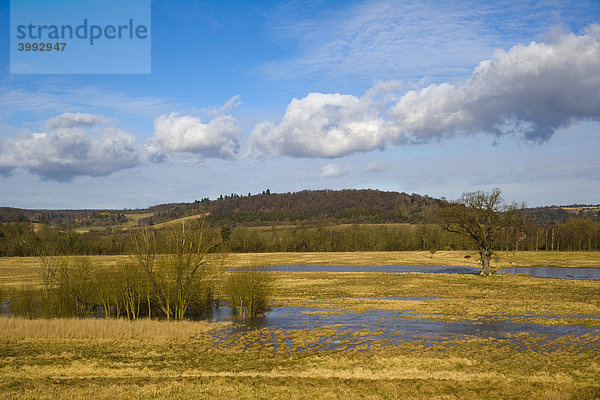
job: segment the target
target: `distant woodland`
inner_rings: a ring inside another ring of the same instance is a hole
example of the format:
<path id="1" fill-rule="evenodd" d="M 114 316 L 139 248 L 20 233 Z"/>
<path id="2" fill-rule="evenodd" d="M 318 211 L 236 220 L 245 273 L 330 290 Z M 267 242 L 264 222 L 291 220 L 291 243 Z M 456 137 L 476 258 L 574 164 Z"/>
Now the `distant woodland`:
<path id="1" fill-rule="evenodd" d="M 12 208 L 0 208 L 0 256 L 26 256 L 46 254 L 126 254 L 132 252 L 128 245 L 132 232 L 140 226 L 148 226 L 159 232 L 170 225 L 196 217 L 205 217 L 214 241 L 220 243 L 214 251 L 253 252 L 317 251 L 380 251 L 470 249 L 472 245 L 465 239 L 442 230 L 434 222 L 436 209 L 447 200 L 412 194 L 373 190 L 305 191 L 294 193 L 273 194 L 266 190 L 262 194 L 250 195 L 228 194 L 213 200 L 206 198 L 189 203 L 175 203 L 158 205 L 141 210 L 31 210 Z M 506 229 L 503 246 L 504 250 L 545 250 L 549 251 L 578 250 L 587 251 L 600 250 L 600 207 L 593 205 L 572 205 L 524 209 L 522 226 Z"/>

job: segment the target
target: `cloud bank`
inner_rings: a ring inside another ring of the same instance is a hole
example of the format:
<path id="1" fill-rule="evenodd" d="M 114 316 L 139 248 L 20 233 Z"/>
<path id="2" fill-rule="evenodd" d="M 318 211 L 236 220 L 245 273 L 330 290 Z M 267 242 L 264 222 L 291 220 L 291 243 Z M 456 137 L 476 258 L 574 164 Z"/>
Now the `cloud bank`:
<path id="1" fill-rule="evenodd" d="M 280 123 L 265 121 L 256 125 L 250 135 L 247 153 L 256 159 L 283 156 L 310 158 L 337 158 L 360 152 L 382 150 L 390 146 L 432 142 L 456 135 L 488 134 L 494 136 L 512 135 L 534 143 L 545 142 L 559 129 L 584 120 L 600 121 L 600 25 L 590 25 L 580 34 L 567 33 L 557 34 L 547 43 L 533 42 L 494 52 L 491 58 L 480 63 L 472 72 L 469 78 L 461 82 L 431 84 L 403 92 L 398 81 L 379 82 L 361 96 L 336 93 L 310 93 L 303 98 L 290 101 Z M 239 96 L 235 96 L 221 107 L 209 110 L 206 122 L 194 115 L 164 114 L 155 119 L 153 136 L 139 144 L 134 135 L 116 128 L 111 121 L 97 114 L 79 113 L 65 113 L 48 120 L 40 132 L 24 134 L 17 138 L 0 140 L 0 175 L 7 175 L 17 168 L 23 168 L 45 179 L 67 181 L 81 175 L 101 176 L 148 162 L 161 162 L 172 156 L 202 158 L 237 159 L 240 154 L 242 135 L 236 120 L 230 113 L 240 105 Z M 330 163 L 321 172 L 322 177 L 336 176 L 346 171 Z M 365 168 L 365 172 L 377 172 L 382 166 L 373 164 Z"/>
<path id="2" fill-rule="evenodd" d="M 442 135 L 483 131 L 497 135 L 517 133 L 532 141 L 546 141 L 558 128 L 566 126 L 575 121 L 587 118 L 600 119 L 600 25 L 595 25 L 588 28 L 582 37 L 569 34 L 560 36 L 556 42 L 548 44 L 531 42 L 528 46 L 518 45 L 507 52 L 499 50 L 495 52 L 491 60 L 482 61 L 475 69 L 471 77 L 463 84 L 448 84 L 434 85 L 406 93 L 388 112 L 393 122 L 415 142 L 425 142 Z"/>
<path id="3" fill-rule="evenodd" d="M 540 142 L 548 140 L 556 130 L 582 120 L 600 120 L 600 25 L 589 25 L 580 36 L 570 33 L 557 35 L 552 42 L 513 46 L 509 51 L 497 50 L 490 59 L 480 63 L 465 82 L 432 84 L 417 90 L 411 90 L 393 100 L 393 96 L 373 97 L 373 89 L 360 97 L 338 94 L 311 93 L 302 99 L 293 99 L 279 124 L 264 121 L 255 127 L 250 137 L 250 154 L 257 158 L 286 155 L 296 157 L 340 157 L 353 153 L 381 149 L 393 144 L 425 143 L 458 134 L 471 134 L 482 132 L 498 136 L 509 134 L 518 135 L 529 141 Z"/>
<path id="4" fill-rule="evenodd" d="M 233 159 L 237 157 L 240 145 L 240 131 L 232 115 L 218 115 L 206 123 L 202 123 L 198 117 L 186 115 L 164 114 L 154 120 L 154 135 L 142 145 L 137 142 L 134 135 L 115 128 L 110 121 L 97 114 L 79 113 L 65 113 L 47 121 L 42 132 L 36 133 L 26 133 L 15 139 L 0 140 L 0 175 L 8 175 L 18 168 L 22 168 L 45 179 L 64 182 L 69 181 L 78 176 L 99 176 L 108 175 L 119 170 L 135 167 L 146 162 L 160 162 L 168 159 L 169 155 L 180 154 L 197 158 L 210 158 Z M 223 109 L 230 109 L 238 104 L 239 98 L 235 96 Z"/>

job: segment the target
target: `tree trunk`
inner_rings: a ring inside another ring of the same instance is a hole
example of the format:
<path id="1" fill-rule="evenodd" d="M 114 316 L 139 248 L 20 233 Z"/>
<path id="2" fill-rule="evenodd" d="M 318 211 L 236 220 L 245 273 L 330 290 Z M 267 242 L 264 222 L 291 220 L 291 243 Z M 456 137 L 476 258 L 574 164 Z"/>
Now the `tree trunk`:
<path id="1" fill-rule="evenodd" d="M 491 275 L 490 261 L 491 257 L 491 252 L 486 250 L 484 250 L 480 252 L 481 260 L 481 266 L 482 270 L 480 274 L 488 276 Z"/>

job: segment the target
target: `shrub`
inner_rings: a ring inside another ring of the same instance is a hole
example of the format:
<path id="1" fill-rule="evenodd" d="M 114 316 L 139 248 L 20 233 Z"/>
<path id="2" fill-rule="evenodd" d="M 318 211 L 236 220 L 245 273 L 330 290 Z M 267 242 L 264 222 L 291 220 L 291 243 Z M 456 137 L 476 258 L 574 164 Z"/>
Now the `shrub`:
<path id="1" fill-rule="evenodd" d="M 190 298 L 187 310 L 187 315 L 192 319 L 207 319 L 212 317 L 213 306 L 215 299 L 214 292 L 208 284 L 199 281 L 194 284 L 190 294 Z"/>
<path id="2" fill-rule="evenodd" d="M 267 311 L 268 299 L 271 293 L 273 276 L 271 272 L 253 267 L 249 269 L 232 271 L 225 284 L 225 291 L 231 306 L 241 319 L 254 318 L 261 316 Z"/>
<path id="3" fill-rule="evenodd" d="M 52 257 L 51 262 L 42 263 L 42 278 L 44 285 L 44 297 L 42 307 L 42 312 L 45 317 L 81 317 L 89 315 L 95 307 L 95 303 L 94 292 L 91 288 L 91 265 L 88 259 L 80 257 L 74 258 L 63 257 L 59 259 Z"/>
<path id="4" fill-rule="evenodd" d="M 32 319 L 38 316 L 40 308 L 39 302 L 37 300 L 37 291 L 31 286 L 23 286 L 18 288 L 16 287 L 11 290 L 8 302 L 8 308 L 11 315 Z"/>

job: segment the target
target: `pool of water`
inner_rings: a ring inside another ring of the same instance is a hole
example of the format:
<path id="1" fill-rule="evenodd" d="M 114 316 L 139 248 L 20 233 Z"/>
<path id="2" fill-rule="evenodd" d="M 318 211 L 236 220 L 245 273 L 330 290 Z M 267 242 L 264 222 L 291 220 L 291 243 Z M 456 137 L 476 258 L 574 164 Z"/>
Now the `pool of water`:
<path id="1" fill-rule="evenodd" d="M 252 341 L 248 346 L 258 343 L 262 346 L 270 344 L 276 353 L 282 345 L 287 351 L 303 351 L 311 349 L 347 349 L 357 347 L 368 349 L 375 343 L 387 345 L 396 345 L 416 340 L 427 344 L 458 339 L 482 339 L 499 342 L 506 342 L 520 350 L 546 347 L 546 341 L 565 337 L 583 338 L 583 347 L 593 347 L 600 350 L 598 339 L 600 328 L 581 325 L 548 325 L 536 323 L 520 323 L 504 320 L 483 319 L 478 321 L 439 321 L 421 317 L 417 314 L 407 311 L 394 311 L 373 309 L 362 312 L 354 312 L 342 309 L 327 309 L 311 307 L 287 307 L 274 307 L 263 317 L 248 323 L 240 323 L 217 333 L 220 337 L 219 343 L 237 343 L 238 339 L 250 330 L 261 330 L 265 332 L 262 338 Z M 297 331 L 315 331 L 310 334 L 313 339 L 309 345 L 294 346 L 291 339 Z M 238 322 L 229 309 L 221 308 L 214 316 L 215 320 Z M 530 343 L 520 334 L 532 334 L 544 338 L 536 343 Z M 319 336 L 320 328 L 326 328 L 327 332 Z"/>
<path id="2" fill-rule="evenodd" d="M 478 274 L 481 272 L 478 268 L 466 266 L 412 266 L 408 265 L 394 266 L 353 266 L 331 265 L 297 265 L 281 265 L 260 267 L 261 270 L 292 272 L 373 272 L 396 273 L 439 273 L 462 274 Z M 553 267 L 515 267 L 499 269 L 497 273 L 502 274 L 508 273 L 513 274 L 523 274 L 535 277 L 539 277 L 563 279 L 581 279 L 600 280 L 600 268 L 575 268 Z"/>
<path id="3" fill-rule="evenodd" d="M 505 268 L 498 270 L 498 274 L 508 273 L 517 274 L 522 274 L 534 277 L 552 278 L 561 279 L 576 279 L 581 280 L 585 279 L 590 280 L 600 280 L 600 268 L 574 268 L 552 267 L 513 267 L 511 268 Z"/>
<path id="4" fill-rule="evenodd" d="M 474 267 L 462 266 L 411 266 L 407 265 L 395 266 L 352 266 L 330 265 L 279 265 L 275 266 L 261 267 L 260 269 L 276 271 L 305 272 L 317 272 L 321 271 L 326 272 L 376 272 L 399 273 L 446 273 L 469 274 L 475 274 L 479 273 L 479 269 Z"/>

